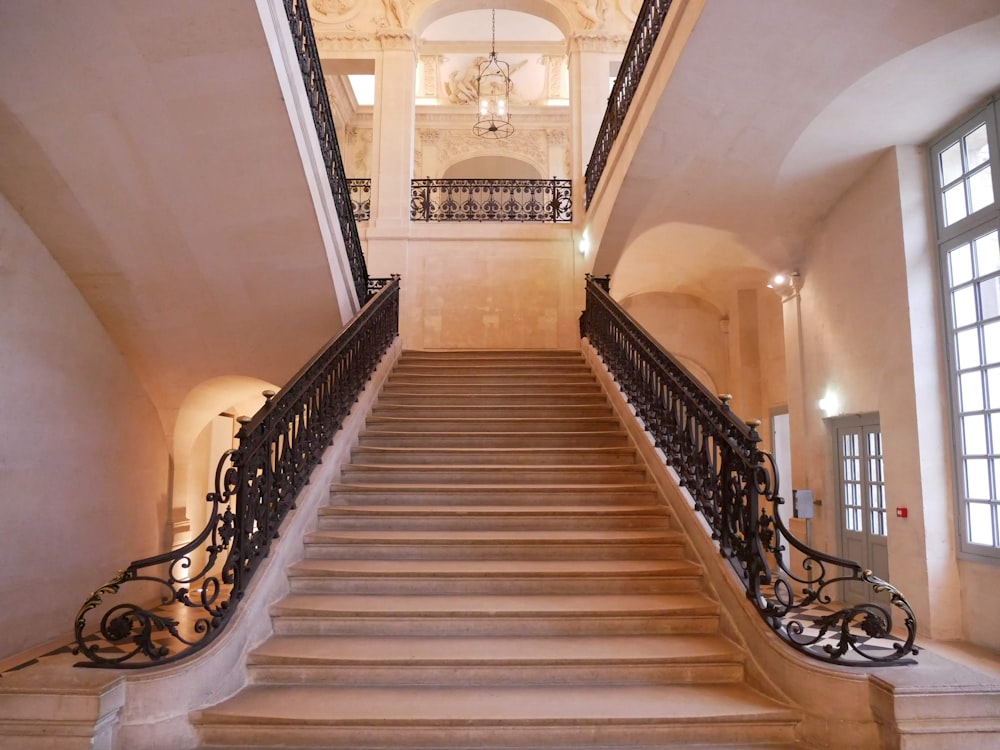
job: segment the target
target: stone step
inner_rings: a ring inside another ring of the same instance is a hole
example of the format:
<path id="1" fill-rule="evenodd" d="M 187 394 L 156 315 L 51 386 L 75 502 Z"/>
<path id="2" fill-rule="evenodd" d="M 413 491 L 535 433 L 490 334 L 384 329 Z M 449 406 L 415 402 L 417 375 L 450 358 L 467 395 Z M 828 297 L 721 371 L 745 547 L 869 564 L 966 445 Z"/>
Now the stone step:
<path id="1" fill-rule="evenodd" d="M 334 560 L 309 558 L 300 561 L 287 569 L 292 593 L 407 595 L 441 594 L 448 595 L 480 594 L 485 595 L 582 595 L 598 592 L 604 594 L 668 594 L 700 591 L 703 583 L 701 567 L 682 559 L 654 560 L 556 560 L 536 561 L 514 560 Z"/>
<path id="2" fill-rule="evenodd" d="M 438 531 L 341 531 L 319 530 L 304 536 L 305 557 L 312 559 L 394 559 L 480 560 L 499 559 L 540 560 L 578 560 L 677 559 L 683 555 L 684 535 L 669 531 Z"/>
<path id="3" fill-rule="evenodd" d="M 255 686 L 193 717 L 206 744 L 239 747 L 269 745 L 288 748 L 419 748 L 423 749 L 582 748 L 666 747 L 681 744 L 726 744 L 743 747 L 772 743 L 793 744 L 797 713 L 741 684 L 698 685 L 446 688 L 420 687 L 347 688 L 315 686 Z"/>
<path id="4" fill-rule="evenodd" d="M 448 485 L 435 484 L 419 485 L 367 484 L 336 483 L 331 486 L 331 505 L 417 505 L 424 504 L 469 506 L 474 505 L 562 505 L 597 504 L 617 505 L 650 504 L 658 502 L 656 485 L 649 483 L 594 485 L 564 484 L 558 485 L 473 485 L 455 483 Z"/>
<path id="5" fill-rule="evenodd" d="M 744 676 L 741 652 L 731 643 L 716 635 L 678 635 L 667 636 L 434 638 L 428 637 L 276 636 L 253 651 L 248 658 L 251 680 L 259 684 L 322 684 L 334 686 L 493 686 L 500 687 L 585 684 L 598 685 L 633 685 L 715 683 L 740 681 Z"/>
<path id="6" fill-rule="evenodd" d="M 612 409 L 607 403 L 577 404 L 523 404 L 513 403 L 493 405 L 454 404 L 448 405 L 398 404 L 380 401 L 371 412 L 373 416 L 448 419 L 455 418 L 481 420 L 485 419 L 508 418 L 550 419 L 608 417 L 612 415 Z"/>
<path id="7" fill-rule="evenodd" d="M 586 465 L 590 464 L 615 465 L 634 465 L 638 460 L 636 451 L 631 446 L 580 448 L 575 447 L 565 448 L 531 447 L 513 448 L 433 447 L 359 446 L 352 451 L 352 461 L 359 464 L 432 465 Z"/>
<path id="8" fill-rule="evenodd" d="M 474 361 L 479 360 L 489 362 L 521 361 L 535 359 L 543 361 L 583 361 L 583 355 L 579 349 L 531 349 L 521 350 L 505 349 L 501 350 L 487 349 L 465 350 L 407 350 L 401 352 L 400 361 L 430 361 L 434 362 L 447 361 Z"/>
<path id="9" fill-rule="evenodd" d="M 639 464 L 623 465 L 571 465 L 567 466 L 549 465 L 534 466 L 510 465 L 433 465 L 349 464 L 342 467 L 341 480 L 350 483 L 413 484 L 445 483 L 460 482 L 467 485 L 496 484 L 524 485 L 529 484 L 609 484 L 622 483 L 633 484 L 643 482 L 647 476 L 645 467 Z"/>
<path id="10" fill-rule="evenodd" d="M 464 637 L 527 636 L 701 634 L 717 632 L 719 608 L 716 602 L 699 593 L 656 594 L 512 595 L 444 595 L 388 596 L 291 593 L 271 608 L 274 633 L 281 635 L 339 635 Z"/>
<path id="11" fill-rule="evenodd" d="M 329 530 L 373 530 L 380 529 L 411 530 L 519 530 L 553 531 L 665 529 L 669 527 L 669 515 L 666 508 L 649 505 L 617 505 L 518 506 L 485 505 L 471 506 L 355 505 L 351 506 L 327 506 L 320 509 L 318 528 Z"/>
<path id="12" fill-rule="evenodd" d="M 505 397 L 517 400 L 523 396 L 532 397 L 544 397 L 567 393 L 581 393 L 604 396 L 604 392 L 598 382 L 592 378 L 588 380 L 580 378 L 571 383 L 561 383 L 558 378 L 533 379 L 513 381 L 486 382 L 477 380 L 448 383 L 436 382 L 434 378 L 419 377 L 415 378 L 399 378 L 395 381 L 386 381 L 380 395 L 393 395 L 397 393 L 430 395 L 447 393 L 463 396 Z"/>
<path id="13" fill-rule="evenodd" d="M 467 376 L 475 378 L 481 377 L 536 376 L 558 377 L 571 376 L 584 376 L 592 380 L 594 375 L 585 361 L 537 360 L 509 360 L 505 362 L 447 361 L 437 362 L 428 361 L 400 360 L 393 370 L 392 376 L 399 377 L 422 376 Z"/>
<path id="14" fill-rule="evenodd" d="M 532 372 L 519 372 L 470 375 L 454 374 L 402 373 L 394 372 L 387 380 L 387 388 L 412 387 L 430 388 L 438 391 L 465 390 L 478 388 L 488 392 L 498 388 L 504 390 L 514 390 L 526 388 L 526 392 L 555 391 L 567 388 L 576 389 L 581 386 L 597 386 L 594 377 L 590 371 L 568 374 L 549 374 L 540 370 Z"/>
<path id="15" fill-rule="evenodd" d="M 503 392 L 473 393 L 428 390 L 393 388 L 385 387 L 378 397 L 378 404 L 411 405 L 425 406 L 438 405 L 477 405 L 481 406 L 528 405 L 607 405 L 607 398 L 598 387 L 587 389 L 582 388 L 536 393 L 507 393 Z"/>
<path id="16" fill-rule="evenodd" d="M 530 441 L 524 432 L 481 432 L 473 431 L 454 432 L 438 431 L 431 433 L 398 430 L 382 425 L 377 427 L 371 426 L 360 435 L 359 446 L 406 447 L 435 448 L 439 447 L 462 448 L 561 448 L 619 447 L 630 446 L 628 433 L 619 427 L 611 429 L 567 432 L 531 432 Z"/>
<path id="17" fill-rule="evenodd" d="M 372 414 L 367 419 L 366 426 L 371 429 L 382 429 L 407 432 L 469 432 L 473 433 L 496 432 L 534 433 L 539 432 L 613 431 L 621 428 L 616 416 L 532 418 L 534 417 L 448 418 L 392 416 Z"/>

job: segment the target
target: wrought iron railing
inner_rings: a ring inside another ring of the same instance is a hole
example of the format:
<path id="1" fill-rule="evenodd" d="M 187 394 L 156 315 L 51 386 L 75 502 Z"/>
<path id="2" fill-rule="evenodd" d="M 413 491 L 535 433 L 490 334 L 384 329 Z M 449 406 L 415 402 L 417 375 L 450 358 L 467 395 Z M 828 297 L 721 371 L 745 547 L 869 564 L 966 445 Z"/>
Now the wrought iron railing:
<path id="1" fill-rule="evenodd" d="M 599 183 L 615 141 L 620 131 L 658 36 L 671 6 L 672 0 L 645 0 L 640 10 L 609 99 L 607 108 L 585 173 L 585 206 L 589 207 Z"/>
<path id="2" fill-rule="evenodd" d="M 370 221 L 371 203 L 371 190 L 372 182 L 370 178 L 348 178 L 348 184 L 353 213 L 357 222 Z"/>
<path id="3" fill-rule="evenodd" d="M 414 179 L 411 184 L 411 219 L 415 221 L 489 221 L 522 222 L 572 222 L 572 187 L 569 179 Z"/>
<path id="4" fill-rule="evenodd" d="M 759 448 L 758 422 L 742 423 L 730 410 L 727 402 L 709 393 L 677 360 L 664 351 L 608 294 L 609 278 L 588 277 L 585 310 L 581 318 L 581 332 L 595 348 L 687 491 L 709 525 L 720 552 L 746 587 L 746 595 L 769 626 L 791 646 L 817 659 L 844 664 L 907 663 L 901 658 L 915 653 L 916 620 L 908 602 L 896 588 L 854 562 L 813 549 L 789 533 L 776 509 L 785 501 L 780 497 L 777 470 L 772 456 Z M 817 619 L 800 617 L 804 607 L 833 604 L 838 584 L 856 581 L 868 584 L 876 595 L 887 595 L 889 604 L 869 602 L 846 606 Z M 892 605 L 904 613 L 905 638 L 893 639 Z M 795 567 L 784 559 L 789 545 L 804 558 Z M 872 645 L 872 639 L 891 639 L 890 646 Z"/>
<path id="5" fill-rule="evenodd" d="M 307 0 L 284 0 L 285 7 L 304 83 L 310 102 L 313 118 L 341 227 L 354 285 L 360 305 L 365 303 L 368 286 L 368 274 L 362 247 L 352 208 L 351 199 L 337 137 L 324 77 L 312 27 Z"/>
<path id="6" fill-rule="evenodd" d="M 253 418 L 241 418 L 238 448 L 225 452 L 217 467 L 214 491 L 206 496 L 211 509 L 207 525 L 192 541 L 176 550 L 134 562 L 93 593 L 80 610 L 75 623 L 76 652 L 89 659 L 79 666 L 138 668 L 172 663 L 205 647 L 221 633 L 234 614 L 258 566 L 265 559 L 287 513 L 295 507 L 296 498 L 398 331 L 399 281 L 395 279 L 369 280 L 376 294 L 338 336 L 323 348 L 279 393 L 265 392 L 266 402 Z M 96 633 L 91 633 L 90 616 L 99 618 Z M 141 600 L 126 601 L 125 587 Z"/>

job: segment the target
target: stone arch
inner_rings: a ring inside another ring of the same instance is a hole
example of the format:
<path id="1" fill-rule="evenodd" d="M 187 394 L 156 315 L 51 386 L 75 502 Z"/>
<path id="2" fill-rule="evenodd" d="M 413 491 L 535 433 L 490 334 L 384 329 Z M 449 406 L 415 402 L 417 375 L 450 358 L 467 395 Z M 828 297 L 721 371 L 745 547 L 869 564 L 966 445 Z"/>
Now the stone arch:
<path id="1" fill-rule="evenodd" d="M 489 10 L 496 7 L 496 3 L 489 0 L 438 0 L 425 6 L 412 23 L 413 32 L 418 39 L 431 23 L 452 14 L 472 10 Z M 547 20 L 559 29 L 565 38 L 569 38 L 574 32 L 573 25 L 562 6 L 550 0 L 506 0 L 503 4 L 503 9 L 520 12 Z"/>
<path id="2" fill-rule="evenodd" d="M 203 528 L 207 518 L 206 494 L 212 489 L 216 464 L 225 448 L 219 450 L 220 430 L 229 429 L 229 446 L 235 431 L 235 417 L 254 414 L 264 402 L 263 390 L 280 390 L 277 386 L 260 379 L 246 376 L 231 375 L 212 378 L 192 388 L 182 402 L 174 425 L 172 451 L 173 460 L 172 477 L 172 510 L 175 547 L 180 546 Z M 231 414 L 229 425 L 213 424 L 222 413 Z"/>
<path id="3" fill-rule="evenodd" d="M 469 155 L 462 155 L 445 162 L 441 171 L 443 177 L 448 178 L 456 176 L 460 178 L 474 176 L 465 174 L 454 175 L 455 170 L 465 165 L 471 167 L 475 166 L 488 170 L 492 167 L 496 167 L 490 175 L 484 171 L 480 174 L 473 175 L 477 178 L 503 178 L 508 176 L 504 172 L 511 172 L 516 178 L 537 179 L 544 179 L 544 171 L 535 161 L 524 155 L 490 150 L 486 152 Z M 510 162 L 509 169 L 503 169 L 503 162 Z M 523 174 L 527 166 L 533 174 L 529 175 Z"/>

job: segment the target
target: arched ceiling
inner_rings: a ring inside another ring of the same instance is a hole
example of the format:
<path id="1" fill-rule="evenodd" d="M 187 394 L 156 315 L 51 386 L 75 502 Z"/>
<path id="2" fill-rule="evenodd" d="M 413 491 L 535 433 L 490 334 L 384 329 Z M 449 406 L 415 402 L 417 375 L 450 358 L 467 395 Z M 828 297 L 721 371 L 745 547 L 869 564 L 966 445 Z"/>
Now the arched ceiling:
<path id="1" fill-rule="evenodd" d="M 754 258 L 747 266 L 773 270 L 795 268 L 809 230 L 888 146 L 922 144 L 956 117 L 1000 87 L 1000 4 L 995 0 L 878 0 L 839 0 L 835 3 L 806 3 L 796 0 L 749 3 L 744 0 L 709 0 L 704 9 L 642 137 L 618 195 L 595 262 L 594 272 L 630 277 L 636 264 L 648 267 L 648 239 L 659 225 L 691 224 L 727 233 Z M 661 280 L 643 279 L 643 285 L 670 287 L 678 277 L 698 277 L 704 254 L 712 252 L 717 235 L 706 231 L 686 238 L 685 248 L 670 248 L 671 262 L 660 263 Z M 625 248 L 643 261 L 618 263 Z"/>

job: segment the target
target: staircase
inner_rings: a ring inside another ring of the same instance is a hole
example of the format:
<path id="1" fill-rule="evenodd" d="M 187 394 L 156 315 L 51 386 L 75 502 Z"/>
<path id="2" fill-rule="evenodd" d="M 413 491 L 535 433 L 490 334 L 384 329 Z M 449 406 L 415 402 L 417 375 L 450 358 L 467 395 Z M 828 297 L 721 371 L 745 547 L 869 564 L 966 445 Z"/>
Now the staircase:
<path id="1" fill-rule="evenodd" d="M 274 635 L 248 657 L 252 683 L 231 699 L 195 715 L 204 750 L 247 748 L 770 748 L 793 748 L 799 713 L 751 689 L 745 682 L 742 652 L 718 633 L 718 604 L 704 592 L 699 566 L 685 559 L 685 546 L 596 380 L 578 351 L 403 353 L 314 532 L 305 539 L 305 558 L 288 571 L 292 592 L 272 610 Z"/>

